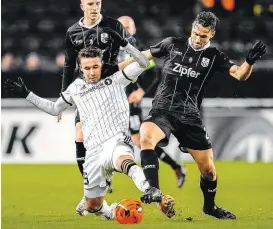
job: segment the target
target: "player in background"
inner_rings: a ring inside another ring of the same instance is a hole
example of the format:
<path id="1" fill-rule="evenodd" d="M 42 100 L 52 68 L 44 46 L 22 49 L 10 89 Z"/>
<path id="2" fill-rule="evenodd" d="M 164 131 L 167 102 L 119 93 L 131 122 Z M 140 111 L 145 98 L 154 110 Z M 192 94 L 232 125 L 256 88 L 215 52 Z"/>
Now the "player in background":
<path id="1" fill-rule="evenodd" d="M 145 93 L 147 93 L 155 86 L 158 81 L 158 76 L 157 78 L 155 70 L 154 68 L 145 72 L 141 75 L 136 83 L 128 85 L 126 88 L 126 92 L 130 105 L 130 130 L 132 139 L 135 144 L 140 148 L 140 137 L 139 132 L 140 126 L 142 122 L 142 109 L 140 103 Z M 180 189 L 183 185 L 185 180 L 186 174 L 186 169 L 180 165 L 174 160 L 160 147 L 156 146 L 155 151 L 159 159 L 171 166 L 175 172 L 177 180 L 177 185 Z M 136 34 L 136 28 L 134 20 L 128 16 L 122 16 L 118 18 L 118 19 L 133 38 Z M 118 56 L 118 61 L 121 62 L 126 59 L 131 58 L 125 51 L 121 49 Z M 153 80 L 152 81 L 147 88 L 143 89 L 142 85 L 144 85 L 142 82 L 146 75 L 150 75 L 149 79 Z M 139 39 L 135 39 L 136 41 L 135 45 L 139 50 L 143 50 L 144 48 L 142 44 L 139 44 Z"/>
<path id="2" fill-rule="evenodd" d="M 62 92 L 66 90 L 68 86 L 74 81 L 74 73 L 77 66 L 77 56 L 79 51 L 83 48 L 92 46 L 93 47 L 97 47 L 103 50 L 103 61 L 105 64 L 103 65 L 102 74 L 105 77 L 113 74 L 116 70 L 116 66 L 110 66 L 113 64 L 117 64 L 117 57 L 120 46 L 114 41 L 110 41 L 107 33 L 103 33 L 102 29 L 106 27 L 111 28 L 123 37 L 126 37 L 130 41 L 130 36 L 119 21 L 108 16 L 101 14 L 102 0 L 81 0 L 80 6 L 83 12 L 83 17 L 67 30 L 65 41 L 65 61 L 63 69 Z M 82 125 L 80 119 L 78 111 L 76 110 L 75 120 L 76 132 L 75 136 L 76 154 L 77 162 L 81 175 L 83 175 L 83 166 L 85 159 L 86 150 L 83 143 Z M 86 205 L 84 196 L 75 209 L 77 213 L 80 209 L 82 204 Z M 82 75 L 77 68 L 75 77 L 82 77 Z M 61 118 L 61 115 L 58 116 L 58 122 Z"/>
<path id="3" fill-rule="evenodd" d="M 251 74 L 254 63 L 265 55 L 266 51 L 266 46 L 260 41 L 256 43 L 249 51 L 246 57 L 246 61 L 240 65 L 236 65 L 222 52 L 210 44 L 210 40 L 215 36 L 218 19 L 212 12 L 202 12 L 198 14 L 193 23 L 191 33 L 189 38 L 175 37 L 169 37 L 144 52 L 149 59 L 155 58 L 164 58 L 164 65 L 162 69 L 162 80 L 159 85 L 153 101 L 152 109 L 142 124 L 140 130 L 141 154 L 141 162 L 145 176 L 152 188 L 146 191 L 141 200 L 145 203 L 150 203 L 159 196 L 161 192 L 159 188 L 158 179 L 158 170 L 159 166 L 156 154 L 154 150 L 158 143 L 167 143 L 170 133 L 174 134 L 181 145 L 186 147 L 188 151 L 196 162 L 201 174 L 200 181 L 200 187 L 203 193 L 204 199 L 203 212 L 208 215 L 221 219 L 236 219 L 236 216 L 224 208 L 218 207 L 215 203 L 215 197 L 217 189 L 217 179 L 215 166 L 213 160 L 213 153 L 210 139 L 202 122 L 200 115 L 200 108 L 202 101 L 205 87 L 214 73 L 217 72 L 228 74 L 238 80 L 243 81 L 247 80 Z"/>
<path id="4" fill-rule="evenodd" d="M 90 213 L 103 216 L 106 219 L 113 219 L 115 204 L 108 205 L 104 198 L 108 188 L 107 180 L 111 180 L 114 171 L 118 171 L 128 175 L 142 192 L 149 188 L 149 184 L 146 180 L 142 170 L 134 161 L 133 147 L 130 136 L 128 135 L 129 125 L 129 103 L 124 88 L 132 82 L 136 81 L 138 77 L 149 65 L 148 59 L 117 33 L 110 29 L 106 29 L 107 33 L 114 39 L 116 43 L 124 48 L 131 55 L 135 57 L 137 62 L 130 64 L 122 70 L 104 79 L 101 79 L 101 73 L 103 62 L 103 55 L 101 50 L 97 48 L 85 48 L 80 51 L 78 55 L 78 62 L 83 73 L 83 78 L 78 78 L 63 92 L 56 102 L 41 98 L 28 90 L 20 77 L 17 82 L 8 80 L 4 85 L 8 93 L 24 97 L 38 108 L 47 113 L 53 115 L 57 115 L 73 105 L 77 106 L 82 123 L 83 129 L 84 145 L 87 150 L 84 165 L 84 193 L 86 200 L 86 210 Z M 163 198 L 161 208 L 168 212 L 167 216 L 171 217 L 166 201 Z"/>

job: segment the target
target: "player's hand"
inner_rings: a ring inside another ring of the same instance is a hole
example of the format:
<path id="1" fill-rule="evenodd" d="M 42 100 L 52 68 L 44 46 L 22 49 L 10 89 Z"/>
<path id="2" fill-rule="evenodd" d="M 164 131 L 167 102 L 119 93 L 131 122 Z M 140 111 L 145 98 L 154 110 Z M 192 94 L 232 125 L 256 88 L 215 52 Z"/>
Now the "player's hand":
<path id="1" fill-rule="evenodd" d="M 30 92 L 27 88 L 23 81 L 19 76 L 17 79 L 17 81 L 12 81 L 14 80 L 7 79 L 4 84 L 5 91 L 11 96 L 16 96 L 24 98 L 26 98 Z"/>
<path id="2" fill-rule="evenodd" d="M 60 113 L 61 114 L 57 115 L 57 122 L 60 122 L 62 118 L 62 114 Z"/>
<path id="3" fill-rule="evenodd" d="M 138 89 L 130 94 L 128 98 L 129 103 L 138 103 L 136 104 L 140 103 L 145 93 L 143 89 L 142 88 L 138 88 Z"/>
<path id="4" fill-rule="evenodd" d="M 257 41 L 251 49 L 250 49 L 246 58 L 246 62 L 250 65 L 252 65 L 258 60 L 262 58 L 262 56 L 264 56 L 267 50 L 266 49 L 266 45 L 264 44 L 260 41 L 258 41 L 258 43 Z"/>
<path id="5" fill-rule="evenodd" d="M 120 36 L 117 32 L 113 30 L 108 27 L 104 28 L 103 27 L 103 32 L 108 33 L 113 40 L 121 46 L 124 47 L 128 44 L 128 41 L 124 38 Z"/>

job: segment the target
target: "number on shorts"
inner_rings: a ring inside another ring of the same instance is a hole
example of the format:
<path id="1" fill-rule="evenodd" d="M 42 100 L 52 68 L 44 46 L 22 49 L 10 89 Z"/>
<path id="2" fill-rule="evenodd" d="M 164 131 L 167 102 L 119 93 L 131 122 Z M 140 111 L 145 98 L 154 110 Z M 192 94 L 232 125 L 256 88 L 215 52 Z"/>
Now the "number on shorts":
<path id="1" fill-rule="evenodd" d="M 204 129 L 206 136 L 205 135 L 207 141 L 208 140 L 210 139 L 205 127 L 204 128 Z"/>

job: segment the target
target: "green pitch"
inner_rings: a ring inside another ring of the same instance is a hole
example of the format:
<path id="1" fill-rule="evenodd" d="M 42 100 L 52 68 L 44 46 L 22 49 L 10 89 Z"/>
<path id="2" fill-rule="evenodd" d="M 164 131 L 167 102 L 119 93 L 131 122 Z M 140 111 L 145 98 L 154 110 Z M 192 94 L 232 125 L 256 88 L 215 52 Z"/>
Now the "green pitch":
<path id="1" fill-rule="evenodd" d="M 188 178 L 183 189 L 177 189 L 174 172 L 162 163 L 160 169 L 160 181 L 162 190 L 166 193 L 173 195 L 176 201 L 176 207 L 177 215 L 171 219 L 166 218 L 154 205 L 144 205 L 144 220 L 138 225 L 132 225 L 131 228 L 165 228 L 170 229 L 177 228 L 181 229 L 186 228 L 224 228 L 243 228 L 247 229 L 258 228 L 273 228 L 273 163 L 267 164 L 262 163 L 250 164 L 242 162 L 216 162 L 219 178 L 219 186 L 216 200 L 219 206 L 223 206 L 237 215 L 237 220 L 233 221 L 218 220 L 204 215 L 201 210 L 202 204 L 202 196 L 199 186 L 199 173 L 194 163 L 187 164 L 188 172 Z M 129 226 L 119 224 L 115 221 L 103 221 L 92 214 L 82 218 L 74 213 L 74 209 L 81 198 L 83 190 L 81 180 L 76 165 L 2 165 L 2 229 L 67 229 L 108 228 L 112 229 L 119 228 L 128 228 Z M 114 193 L 107 195 L 106 200 L 110 203 L 129 197 L 139 198 L 141 193 L 137 190 L 132 182 L 125 175 L 116 174 L 114 180 Z M 185 217 L 192 217 L 193 221 L 186 221 Z"/>

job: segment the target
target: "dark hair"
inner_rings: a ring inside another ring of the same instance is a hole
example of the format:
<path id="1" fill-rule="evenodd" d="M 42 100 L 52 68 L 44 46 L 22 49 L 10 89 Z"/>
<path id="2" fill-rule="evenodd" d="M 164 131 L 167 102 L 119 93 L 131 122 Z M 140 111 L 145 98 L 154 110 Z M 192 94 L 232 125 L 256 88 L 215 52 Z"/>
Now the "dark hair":
<path id="1" fill-rule="evenodd" d="M 79 64 L 80 63 L 80 59 L 83 58 L 90 58 L 88 57 L 92 58 L 99 57 L 101 60 L 103 55 L 102 52 L 102 50 L 98 48 L 94 47 L 87 47 L 89 48 L 85 48 L 81 49 L 79 53 L 78 54 L 77 60 Z"/>
<path id="2" fill-rule="evenodd" d="M 221 22 L 220 21 L 214 13 L 206 11 L 201 11 L 196 17 L 194 21 L 194 23 L 197 23 L 203 26 L 204 27 L 209 28 L 211 30 L 215 30 L 216 28 L 217 23 Z"/>

